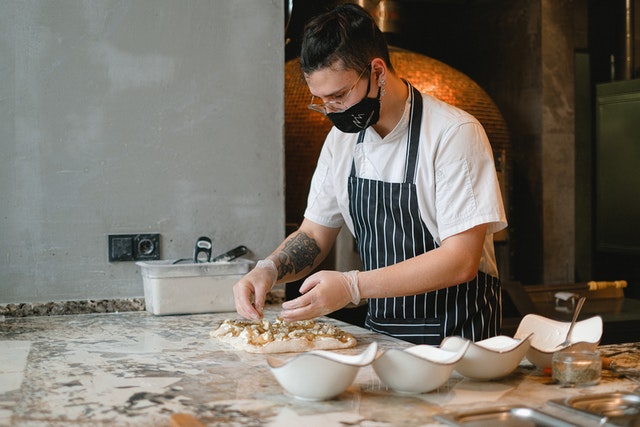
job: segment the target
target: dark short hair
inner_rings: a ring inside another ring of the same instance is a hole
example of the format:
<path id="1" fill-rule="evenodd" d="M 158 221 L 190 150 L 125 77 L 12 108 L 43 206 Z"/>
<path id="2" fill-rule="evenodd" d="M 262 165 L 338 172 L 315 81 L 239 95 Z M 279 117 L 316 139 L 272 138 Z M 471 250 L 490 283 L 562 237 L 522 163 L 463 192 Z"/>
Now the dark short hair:
<path id="1" fill-rule="evenodd" d="M 345 69 L 352 69 L 359 72 L 365 69 L 372 60 L 377 57 L 382 58 L 389 69 L 393 71 L 389 56 L 389 50 L 384 36 L 369 13 L 360 6 L 353 4 L 343 4 L 330 11 L 312 18 L 304 27 L 300 59 L 301 69 L 305 74 L 334 65 L 340 61 Z"/>

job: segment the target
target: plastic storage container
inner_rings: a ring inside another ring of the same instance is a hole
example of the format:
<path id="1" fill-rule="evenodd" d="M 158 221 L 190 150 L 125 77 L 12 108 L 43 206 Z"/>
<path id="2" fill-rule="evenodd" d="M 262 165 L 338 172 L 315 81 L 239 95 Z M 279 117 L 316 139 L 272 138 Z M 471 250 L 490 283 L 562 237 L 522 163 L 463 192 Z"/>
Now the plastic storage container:
<path id="1" fill-rule="evenodd" d="M 173 260 L 152 261 L 135 263 L 140 267 L 144 287 L 145 307 L 147 311 L 156 315 L 205 313 L 210 312 L 228 312 L 235 311 L 233 292 L 233 284 L 253 267 L 253 261 L 240 258 L 226 262 L 184 263 L 174 264 Z"/>

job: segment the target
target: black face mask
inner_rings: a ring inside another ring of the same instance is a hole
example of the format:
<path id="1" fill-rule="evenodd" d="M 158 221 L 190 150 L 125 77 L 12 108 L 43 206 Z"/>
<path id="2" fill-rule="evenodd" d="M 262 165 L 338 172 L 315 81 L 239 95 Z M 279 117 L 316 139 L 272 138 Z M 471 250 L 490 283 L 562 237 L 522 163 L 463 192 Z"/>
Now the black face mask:
<path id="1" fill-rule="evenodd" d="M 361 131 L 372 125 L 376 124 L 379 119 L 380 107 L 380 98 L 381 91 L 380 86 L 376 98 L 365 97 L 359 102 L 342 112 L 330 113 L 326 115 L 336 128 L 345 133 L 356 133 Z M 369 92 L 370 82 L 367 87 L 367 93 Z"/>

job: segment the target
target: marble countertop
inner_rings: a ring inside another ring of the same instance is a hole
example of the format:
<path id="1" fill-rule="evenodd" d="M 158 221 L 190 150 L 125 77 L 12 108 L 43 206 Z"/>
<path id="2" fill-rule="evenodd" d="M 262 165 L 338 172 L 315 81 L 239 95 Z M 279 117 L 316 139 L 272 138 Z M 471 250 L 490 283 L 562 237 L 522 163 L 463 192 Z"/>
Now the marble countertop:
<path id="1" fill-rule="evenodd" d="M 447 383 L 435 391 L 419 395 L 401 395 L 388 390 L 370 366 L 361 369 L 353 385 L 336 399 L 320 402 L 300 401 L 286 394 L 269 371 L 265 355 L 238 352 L 209 337 L 209 332 L 224 318 L 235 317 L 235 313 L 165 316 L 154 316 L 143 311 L 121 313 L 23 317 L 0 320 L 0 426 L 63 426 L 76 425 L 169 426 L 172 413 L 189 413 L 208 426 L 376 426 L 441 426 L 432 416 L 445 411 L 456 411 L 507 404 L 527 405 L 587 426 L 591 425 L 583 418 L 546 404 L 547 400 L 579 394 L 634 390 L 639 384 L 605 370 L 600 385 L 586 388 L 562 388 L 524 360 L 514 373 L 500 381 L 476 382 L 453 375 Z M 361 352 L 371 341 L 377 341 L 381 348 L 408 346 L 403 342 L 330 319 L 323 319 L 337 324 L 357 337 L 359 347 L 343 352 Z M 625 346 L 603 348 L 603 354 L 625 352 Z M 272 308 L 266 318 L 274 318 L 276 311 Z"/>

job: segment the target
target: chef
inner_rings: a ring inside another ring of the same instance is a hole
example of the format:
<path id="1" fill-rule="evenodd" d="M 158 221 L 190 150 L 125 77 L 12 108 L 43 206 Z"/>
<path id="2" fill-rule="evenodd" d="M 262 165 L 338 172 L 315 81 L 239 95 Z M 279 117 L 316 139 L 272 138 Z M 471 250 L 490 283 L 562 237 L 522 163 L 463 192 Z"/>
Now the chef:
<path id="1" fill-rule="evenodd" d="M 445 336 L 458 335 L 477 341 L 499 334 L 501 323 L 501 292 L 493 245 L 493 234 L 507 226 L 506 219 L 490 145 L 483 127 L 474 117 L 461 110 L 420 92 L 394 72 L 383 34 L 366 11 L 355 4 L 344 4 L 309 21 L 304 30 L 300 59 L 301 67 L 311 95 L 309 108 L 327 116 L 334 125 L 326 137 L 312 180 L 303 222 L 279 247 L 234 285 L 235 304 L 239 314 L 250 319 L 262 319 L 266 294 L 277 283 L 286 283 L 306 277 L 299 289 L 302 295 L 283 304 L 281 318 L 291 321 L 313 318 L 331 313 L 350 304 L 368 300 L 365 327 L 415 343 L 439 344 Z M 321 271 L 311 274 L 329 253 L 340 230 L 345 225 L 354 236 L 364 267 L 362 271 Z"/>

